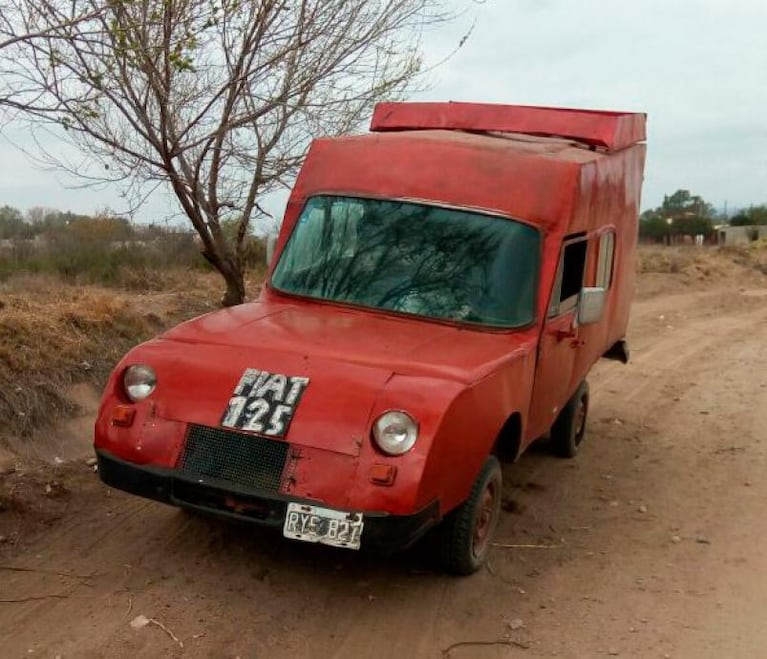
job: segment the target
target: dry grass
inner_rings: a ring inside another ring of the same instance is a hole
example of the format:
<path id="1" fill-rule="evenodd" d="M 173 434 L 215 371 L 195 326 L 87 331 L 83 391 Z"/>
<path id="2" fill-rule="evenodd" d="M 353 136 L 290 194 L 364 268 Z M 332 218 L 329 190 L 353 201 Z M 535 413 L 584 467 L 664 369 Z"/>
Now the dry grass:
<path id="1" fill-rule="evenodd" d="M 751 268 L 756 270 L 763 275 L 767 275 L 767 239 L 761 239 L 745 246 L 733 247 L 725 247 L 721 248 L 721 252 L 735 263 L 744 267 Z"/>
<path id="2" fill-rule="evenodd" d="M 683 293 L 688 291 L 705 290 L 713 286 L 729 287 L 735 290 L 767 286 L 767 243 L 763 241 L 746 246 L 730 247 L 661 246 L 643 245 L 639 247 L 637 294 L 639 300 L 663 294 Z"/>
<path id="3" fill-rule="evenodd" d="M 74 411 L 74 405 L 67 397 L 67 389 L 76 382 L 90 381 L 101 387 L 112 367 L 129 348 L 182 320 L 216 308 L 221 291 L 221 281 L 216 275 L 186 271 L 144 275 L 161 291 L 144 294 L 92 286 L 69 286 L 50 276 L 13 276 L 0 285 L 0 382 L 4 383 L 0 388 L 0 436 L 27 436 L 40 426 L 53 422 Z M 132 288 L 148 290 L 137 282 Z"/>
<path id="4" fill-rule="evenodd" d="M 760 274 L 767 274 L 767 241 L 762 240 L 746 246 L 713 247 L 677 246 L 672 247 L 643 245 L 639 249 L 639 273 L 653 273 L 683 275 L 702 278 L 735 276 L 753 274 L 750 270 Z"/>

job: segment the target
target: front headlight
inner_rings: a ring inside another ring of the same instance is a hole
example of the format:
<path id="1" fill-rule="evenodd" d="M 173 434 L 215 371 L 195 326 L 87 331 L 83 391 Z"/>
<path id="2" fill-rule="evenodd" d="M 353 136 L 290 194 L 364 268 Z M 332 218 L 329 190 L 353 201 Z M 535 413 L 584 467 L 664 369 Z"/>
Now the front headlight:
<path id="1" fill-rule="evenodd" d="M 373 425 L 373 436 L 380 449 L 389 455 L 400 455 L 405 453 L 413 447 L 417 439 L 418 431 L 418 424 L 410 415 L 402 411 L 388 411 L 380 416 Z"/>
<path id="2" fill-rule="evenodd" d="M 157 381 L 155 372 L 149 365 L 132 365 L 127 368 L 123 375 L 123 386 L 126 394 L 131 401 L 135 402 L 139 402 L 147 398 L 154 391 Z"/>

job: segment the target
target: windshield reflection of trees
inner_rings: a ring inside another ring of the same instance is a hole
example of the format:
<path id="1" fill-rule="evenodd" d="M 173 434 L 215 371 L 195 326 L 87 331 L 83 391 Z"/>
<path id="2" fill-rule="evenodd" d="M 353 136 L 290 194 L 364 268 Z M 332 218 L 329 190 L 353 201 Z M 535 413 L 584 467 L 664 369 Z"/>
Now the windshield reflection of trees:
<path id="1" fill-rule="evenodd" d="M 510 325 L 516 320 L 508 317 L 511 299 L 508 264 L 498 263 L 515 257 L 513 234 L 521 230 L 535 234 L 533 230 L 513 222 L 466 212 L 400 202 L 318 197 L 310 201 L 288 247 L 285 261 L 274 275 L 279 288 L 316 297 L 440 318 Z M 514 269 L 525 268 L 520 262 Z"/>

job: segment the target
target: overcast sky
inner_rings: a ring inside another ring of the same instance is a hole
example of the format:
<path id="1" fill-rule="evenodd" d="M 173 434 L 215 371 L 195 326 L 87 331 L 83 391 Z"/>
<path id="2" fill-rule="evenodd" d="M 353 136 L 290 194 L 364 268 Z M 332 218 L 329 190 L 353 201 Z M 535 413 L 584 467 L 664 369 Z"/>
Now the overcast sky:
<path id="1" fill-rule="evenodd" d="M 431 86 L 418 100 L 478 101 L 648 112 L 648 157 L 642 207 L 657 207 L 665 195 L 685 187 L 721 209 L 726 202 L 731 210 L 752 203 L 767 203 L 767 2 L 763 0 L 596 0 L 487 0 L 470 4 L 467 12 L 448 28 L 427 34 L 424 43 L 427 62 L 438 62 L 453 49 L 474 21 L 476 27 L 463 47 L 433 73 Z M 88 213 L 105 206 L 123 210 L 117 189 L 67 189 L 62 176 L 36 168 L 28 159 L 0 138 L 0 203 L 23 208 L 43 206 Z M 141 220 L 161 219 L 173 212 L 172 199 L 157 194 L 136 216 Z M 281 197 L 270 202 L 271 211 L 281 215 L 283 201 Z M 24 136 L 6 127 L 7 135 L 23 142 Z M 470 0 L 454 0 L 455 6 L 466 7 Z"/>

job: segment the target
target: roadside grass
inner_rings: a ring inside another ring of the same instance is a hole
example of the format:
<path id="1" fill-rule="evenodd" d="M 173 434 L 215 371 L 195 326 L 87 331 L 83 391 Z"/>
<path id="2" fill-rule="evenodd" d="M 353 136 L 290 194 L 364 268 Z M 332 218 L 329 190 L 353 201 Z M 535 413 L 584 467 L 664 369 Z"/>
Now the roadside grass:
<path id="1" fill-rule="evenodd" d="M 767 275 L 767 237 L 742 246 L 730 247 L 723 247 L 722 250 L 726 254 L 736 263 L 743 266 L 753 268 L 762 274 Z"/>
<path id="2" fill-rule="evenodd" d="M 638 252 L 638 273 L 649 273 L 679 275 L 691 280 L 742 278 L 744 284 L 748 284 L 748 279 L 767 274 L 767 240 L 761 240 L 748 245 L 715 247 L 640 245 Z"/>
<path id="3" fill-rule="evenodd" d="M 180 321 L 217 308 L 221 289 L 221 280 L 216 274 L 177 269 L 153 273 L 145 272 L 135 282 L 126 281 L 126 289 L 71 285 L 52 275 L 14 275 L 0 283 L 0 440 L 7 436 L 28 437 L 39 427 L 50 424 L 75 411 L 75 405 L 67 398 L 67 390 L 75 383 L 88 381 L 100 388 L 113 366 L 130 347 L 155 335 Z"/>

